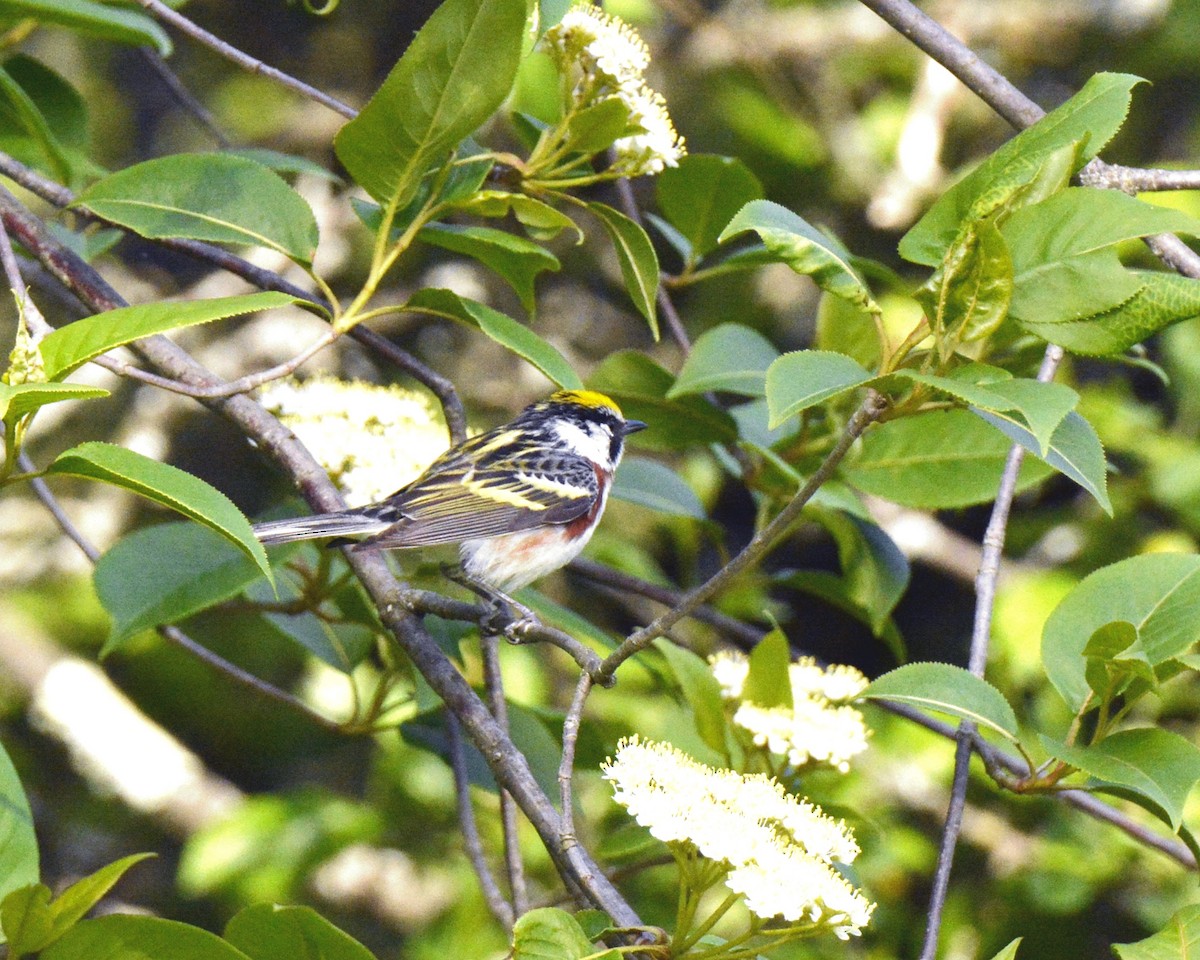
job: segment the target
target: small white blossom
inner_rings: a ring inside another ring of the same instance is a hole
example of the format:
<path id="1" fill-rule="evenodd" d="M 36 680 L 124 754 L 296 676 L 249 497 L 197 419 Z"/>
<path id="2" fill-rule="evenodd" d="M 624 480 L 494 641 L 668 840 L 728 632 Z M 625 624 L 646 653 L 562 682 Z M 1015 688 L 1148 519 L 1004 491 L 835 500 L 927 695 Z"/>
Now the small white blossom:
<path id="1" fill-rule="evenodd" d="M 721 689 L 721 695 L 726 699 L 736 699 L 741 696 L 749 671 L 749 658 L 739 651 L 720 651 L 708 659 L 711 670 Z"/>
<path id="2" fill-rule="evenodd" d="M 616 157 L 610 172 L 630 177 L 661 172 L 666 166 L 676 166 L 685 153 L 685 143 L 671 121 L 664 98 L 648 86 L 644 76 L 650 61 L 649 49 L 639 35 L 621 20 L 588 3 L 581 3 L 569 10 L 559 23 L 546 32 L 544 40 L 564 75 L 575 80 L 572 92 L 575 110 L 585 109 L 613 98 L 619 99 L 629 113 L 628 126 L 636 132 L 616 140 L 613 145 Z"/>
<path id="3" fill-rule="evenodd" d="M 786 757 L 789 763 L 797 767 L 812 762 L 825 763 L 846 773 L 852 758 L 867 748 L 868 729 L 859 711 L 844 704 L 860 694 L 867 684 L 865 676 L 854 667 L 843 665 L 819 666 L 814 659 L 805 657 L 789 664 L 788 671 L 793 707 L 764 707 L 748 701 L 739 704 L 733 715 L 733 723 L 750 733 L 756 745 Z M 722 651 L 708 660 L 725 700 L 741 700 L 749 672 L 749 658 L 737 651 Z"/>
<path id="4" fill-rule="evenodd" d="M 841 938 L 860 931 L 874 907 L 831 867 L 832 861 L 851 862 L 860 850 L 845 822 L 828 817 L 818 807 L 787 794 L 778 782 L 763 775 L 749 775 L 708 767 L 671 746 L 633 737 L 619 742 L 615 757 L 603 764 L 604 777 L 613 783 L 615 799 L 657 839 L 695 851 L 730 868 L 725 881 L 734 892 L 743 894 L 748 908 L 763 920 L 781 916 L 794 922 L 807 917 L 815 923 L 827 924 Z"/>
<path id="5" fill-rule="evenodd" d="M 762 850 L 754 859 L 734 867 L 724 881 L 730 889 L 744 896 L 747 909 L 763 919 L 779 917 L 794 923 L 804 921 L 829 924 L 840 940 L 859 933 L 869 922 L 874 906 L 832 867 L 797 850 L 776 845 Z"/>
<path id="6" fill-rule="evenodd" d="M 751 733 L 755 744 L 766 747 L 773 753 L 785 755 L 792 766 L 799 767 L 811 761 L 824 762 L 844 773 L 848 771 L 850 759 L 867 748 L 867 729 L 861 714 L 853 707 L 832 705 L 823 699 L 804 697 L 795 700 L 792 708 L 779 707 L 766 708 L 744 701 L 734 714 L 733 723 Z"/>
<path id="7" fill-rule="evenodd" d="M 545 41 L 562 66 L 567 68 L 576 67 L 582 72 L 585 83 L 590 83 L 599 88 L 597 92 L 608 94 L 620 89 L 639 89 L 644 82 L 644 74 L 650 62 L 649 50 L 639 35 L 619 18 L 608 14 L 591 4 L 583 3 L 571 8 L 557 24 L 546 32 Z"/>
<path id="8" fill-rule="evenodd" d="M 789 679 L 794 696 L 815 695 L 820 696 L 834 703 L 844 703 L 857 697 L 868 685 L 868 679 L 858 670 L 851 665 L 834 664 L 822 669 L 812 657 L 802 657 L 789 665 Z"/>
<path id="9" fill-rule="evenodd" d="M 384 498 L 417 477 L 449 445 L 445 428 L 429 400 L 422 394 L 396 386 L 384 387 L 356 381 L 342 381 L 329 377 L 315 377 L 302 381 L 291 379 L 275 381 L 263 387 L 259 400 L 293 430 L 342 491 L 351 507 Z"/>
<path id="10" fill-rule="evenodd" d="M 675 167 L 686 152 L 684 140 L 677 132 L 670 118 L 664 98 L 658 93 L 645 87 L 631 94 L 622 93 L 621 98 L 629 108 L 631 125 L 640 127 L 642 132 L 616 140 L 612 146 L 617 156 L 612 168 L 629 177 L 660 173 L 667 166 Z"/>

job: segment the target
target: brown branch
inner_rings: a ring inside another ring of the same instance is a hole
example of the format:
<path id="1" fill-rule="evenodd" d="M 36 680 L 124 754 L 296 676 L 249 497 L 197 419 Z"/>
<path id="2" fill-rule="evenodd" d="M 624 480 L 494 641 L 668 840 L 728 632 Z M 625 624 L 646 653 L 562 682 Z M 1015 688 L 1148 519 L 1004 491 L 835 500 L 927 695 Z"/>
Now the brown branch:
<path id="1" fill-rule="evenodd" d="M 357 117 L 357 111 L 333 97 L 295 78 L 248 55 L 200 27 L 158 0 L 137 0 L 154 17 L 168 24 L 249 72 L 264 76 L 350 119 Z"/>
<path id="2" fill-rule="evenodd" d="M 527 912 L 529 900 L 523 861 L 519 845 L 517 810 L 512 797 L 503 787 L 499 787 L 498 792 L 505 863 L 513 912 L 517 917 Z M 508 713 L 499 658 L 500 637 L 492 631 L 481 631 L 481 647 L 485 688 L 491 712 L 503 731 L 508 734 L 509 730 Z"/>
<path id="3" fill-rule="evenodd" d="M 221 149 L 229 149 L 231 144 L 211 113 L 186 87 L 157 51 L 149 47 L 140 47 L 139 52 L 143 59 L 159 78 L 167 90 L 188 115 L 192 117 L 216 142 Z"/>
<path id="4" fill-rule="evenodd" d="M 449 760 L 454 777 L 457 807 L 466 853 L 473 868 L 490 911 L 506 929 L 511 929 L 515 919 L 513 908 L 505 898 L 487 861 L 475 818 L 469 792 L 470 788 L 466 762 L 465 750 L 458 721 L 452 713 L 447 712 L 446 720 Z"/>

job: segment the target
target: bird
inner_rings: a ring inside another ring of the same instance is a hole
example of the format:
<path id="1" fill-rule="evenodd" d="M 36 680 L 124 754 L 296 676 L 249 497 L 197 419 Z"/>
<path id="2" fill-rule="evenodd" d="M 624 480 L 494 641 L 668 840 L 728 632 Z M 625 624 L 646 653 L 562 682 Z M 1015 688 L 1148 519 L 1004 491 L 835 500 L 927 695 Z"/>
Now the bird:
<path id="1" fill-rule="evenodd" d="M 457 543 L 465 585 L 500 602 L 512 600 L 506 595 L 541 578 L 573 560 L 587 544 L 601 519 L 627 436 L 647 427 L 643 421 L 626 418 L 614 400 L 593 390 L 561 390 L 526 407 L 511 421 L 452 446 L 410 483 L 378 502 L 348 510 L 256 524 L 253 532 L 264 546 L 326 537 L 353 550 L 410 548 Z"/>

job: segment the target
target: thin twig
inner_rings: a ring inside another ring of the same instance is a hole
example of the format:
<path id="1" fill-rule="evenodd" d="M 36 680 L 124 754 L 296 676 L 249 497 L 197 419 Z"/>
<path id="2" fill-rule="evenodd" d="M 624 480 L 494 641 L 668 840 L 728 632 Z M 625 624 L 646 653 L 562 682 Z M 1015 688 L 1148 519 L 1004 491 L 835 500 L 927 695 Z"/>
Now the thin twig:
<path id="1" fill-rule="evenodd" d="M 357 111 L 333 97 L 273 67 L 269 66 L 237 49 L 199 26 L 158 0 L 137 0 L 141 5 L 156 18 L 169 24 L 249 72 L 262 75 L 350 119 L 357 115 Z"/>
<path id="2" fill-rule="evenodd" d="M 512 907 L 505 898 L 487 861 L 470 797 L 470 787 L 466 761 L 465 749 L 458 720 L 452 713 L 446 712 L 446 723 L 449 759 L 454 778 L 458 814 L 466 852 L 477 878 L 489 909 L 506 930 L 511 928 L 515 919 Z"/>
<path id="3" fill-rule="evenodd" d="M 150 47 L 141 47 L 139 52 L 143 59 L 156 74 L 170 94 L 179 104 L 216 142 L 221 149 L 231 148 L 231 142 L 219 126 L 211 112 L 191 93 L 157 51 Z"/>
<path id="4" fill-rule="evenodd" d="M 1080 181 L 1089 186 L 1119 190 L 1132 195 L 1145 191 L 1200 190 L 1200 169 L 1177 170 L 1148 168 L 1136 168 L 1094 160 L 1080 173 Z"/>
<path id="5" fill-rule="evenodd" d="M 195 399 L 216 399 L 246 393 L 270 382 L 291 374 L 320 351 L 338 339 L 340 335 L 330 328 L 308 347 L 288 360 L 269 368 L 217 385 L 201 387 L 163 378 L 132 368 L 125 374 L 175 393 Z"/>
<path id="6" fill-rule="evenodd" d="M 513 912 L 517 917 L 527 912 L 529 899 L 519 841 L 517 811 L 511 795 L 502 787 L 498 785 L 498 791 L 505 860 Z M 501 728 L 507 733 L 509 729 L 508 716 L 499 657 L 500 636 L 488 631 L 482 631 L 481 636 L 484 681 L 492 714 Z"/>
<path id="7" fill-rule="evenodd" d="M 1042 117 L 1044 111 L 997 71 L 937 22 L 906 0 L 859 0 L 862 4 L 874 12 L 934 60 L 942 64 L 1003 118 L 1019 129 L 1029 126 Z"/>
<path id="8" fill-rule="evenodd" d="M 799 517 L 806 504 L 832 474 L 858 438 L 883 411 L 886 401 L 876 391 L 868 391 L 867 397 L 851 417 L 838 441 L 807 481 L 771 522 L 755 535 L 747 546 L 706 582 L 688 592 L 682 601 L 649 624 L 629 635 L 616 650 L 602 662 L 601 676 L 607 678 L 628 658 L 646 647 L 656 638 L 664 635 L 676 623 L 687 616 L 745 570 L 763 558 Z"/>
<path id="9" fill-rule="evenodd" d="M 50 490 L 48 485 L 41 477 L 34 477 L 30 482 L 31 487 L 38 498 L 54 519 L 61 530 L 84 554 L 90 562 L 95 563 L 101 555 L 99 551 L 74 523 Z M 22 471 L 29 474 L 37 473 L 37 469 L 26 453 L 22 452 L 18 456 L 18 463 Z"/>
<path id="10" fill-rule="evenodd" d="M 562 743 L 562 754 L 558 774 L 562 830 L 561 835 L 563 845 L 577 842 L 574 824 L 572 786 L 576 749 L 583 709 L 593 682 L 587 673 L 583 673 L 580 677 L 570 706 L 564 719 Z"/>

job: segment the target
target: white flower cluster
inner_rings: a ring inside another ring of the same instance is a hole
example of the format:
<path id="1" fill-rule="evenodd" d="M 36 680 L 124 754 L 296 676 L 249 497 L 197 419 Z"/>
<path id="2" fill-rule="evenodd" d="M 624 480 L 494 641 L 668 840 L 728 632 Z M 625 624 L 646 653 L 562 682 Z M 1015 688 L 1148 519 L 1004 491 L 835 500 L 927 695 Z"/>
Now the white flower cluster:
<path id="1" fill-rule="evenodd" d="M 676 166 L 686 152 L 683 138 L 677 133 L 669 115 L 664 98 L 647 85 L 644 75 L 650 60 L 648 48 L 638 34 L 624 22 L 589 3 L 581 3 L 570 9 L 559 23 L 546 32 L 545 41 L 566 76 L 579 75 L 573 91 L 577 109 L 584 109 L 611 98 L 618 98 L 629 112 L 629 125 L 641 131 L 616 140 L 613 145 L 617 157 L 609 171 L 628 177 L 660 173 L 666 166 Z"/>
<path id="2" fill-rule="evenodd" d="M 801 658 L 789 665 L 788 672 L 793 701 L 793 707 L 766 707 L 744 700 L 733 714 L 733 723 L 750 733 L 755 744 L 785 757 L 792 766 L 799 767 L 811 761 L 826 763 L 842 772 L 848 772 L 850 759 L 866 749 L 868 732 L 859 710 L 845 704 L 864 690 L 868 682 L 861 672 L 851 666 L 835 665 L 823 669 L 811 658 Z M 741 700 L 749 669 L 749 658 L 738 652 L 722 652 L 710 658 L 710 666 L 726 700 Z"/>
<path id="3" fill-rule="evenodd" d="M 875 908 L 832 865 L 834 861 L 850 863 L 860 850 L 845 822 L 830 818 L 814 805 L 791 796 L 772 778 L 707 767 L 671 746 L 633 737 L 619 742 L 615 758 L 603 764 L 604 776 L 613 783 L 615 799 L 655 837 L 667 843 L 692 848 L 708 859 L 729 865 L 724 884 L 744 897 L 748 909 L 761 918 L 821 924 L 842 939 L 859 934 Z"/>
<path id="4" fill-rule="evenodd" d="M 351 506 L 366 504 L 385 497 L 417 477 L 449 445 L 445 427 L 430 401 L 421 393 L 396 386 L 382 386 L 321 376 L 302 380 L 288 379 L 271 382 L 260 391 L 260 402 L 294 432 L 340 488 Z"/>

